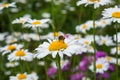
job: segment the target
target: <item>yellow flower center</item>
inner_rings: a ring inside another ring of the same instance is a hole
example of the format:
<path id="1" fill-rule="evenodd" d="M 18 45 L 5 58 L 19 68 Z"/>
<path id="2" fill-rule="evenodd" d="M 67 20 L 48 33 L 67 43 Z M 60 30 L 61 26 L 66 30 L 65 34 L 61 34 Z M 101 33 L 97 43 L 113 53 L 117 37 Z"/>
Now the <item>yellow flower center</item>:
<path id="1" fill-rule="evenodd" d="M 66 43 L 65 44 L 63 40 L 55 40 L 57 41 L 53 41 L 49 46 L 48 49 L 51 51 L 59 50 L 67 48 L 67 44 Z"/>
<path id="2" fill-rule="evenodd" d="M 102 42 L 104 44 L 108 41 L 105 39 L 103 39 Z"/>
<path id="3" fill-rule="evenodd" d="M 6 48 L 9 50 L 13 50 L 16 49 L 16 46 L 12 45 L 10 45 Z"/>
<path id="4" fill-rule="evenodd" d="M 6 4 L 2 4 L 2 7 L 8 7 L 9 4 L 7 2 Z"/>
<path id="5" fill-rule="evenodd" d="M 112 60 L 111 59 L 111 57 L 107 56 L 106 59 L 108 61 Z"/>
<path id="6" fill-rule="evenodd" d="M 54 32 L 53 35 L 54 37 L 58 37 L 59 35 L 59 33 L 58 32 Z"/>
<path id="7" fill-rule="evenodd" d="M 25 79 L 26 79 L 26 75 L 24 74 L 19 74 L 17 78 L 20 80 Z"/>
<path id="8" fill-rule="evenodd" d="M 83 43 L 88 45 L 89 43 L 89 41 L 86 41 Z"/>
<path id="9" fill-rule="evenodd" d="M 87 1 L 94 2 L 100 2 L 100 0 L 89 0 Z"/>
<path id="10" fill-rule="evenodd" d="M 63 61 L 61 61 L 60 64 L 63 65 L 66 63 Z"/>
<path id="11" fill-rule="evenodd" d="M 42 23 L 39 21 L 35 21 L 31 23 L 34 25 L 37 25 Z"/>
<path id="12" fill-rule="evenodd" d="M 118 48 L 119 52 L 120 50 L 120 45 Z"/>
<path id="13" fill-rule="evenodd" d="M 82 28 L 85 29 L 87 28 L 87 25 L 83 25 Z"/>
<path id="14" fill-rule="evenodd" d="M 112 17 L 116 18 L 120 18 L 120 12 L 113 12 L 112 15 Z"/>
<path id="15" fill-rule="evenodd" d="M 25 52 L 21 50 L 18 50 L 15 54 L 15 55 L 20 57 L 25 56 Z"/>
<path id="16" fill-rule="evenodd" d="M 101 23 L 106 24 L 106 21 L 104 20 L 101 21 L 103 22 Z"/>
<path id="17" fill-rule="evenodd" d="M 12 65 L 16 64 L 14 62 L 10 62 L 11 66 Z"/>
<path id="18" fill-rule="evenodd" d="M 97 69 L 101 69 L 102 68 L 102 64 L 97 64 L 96 67 Z"/>

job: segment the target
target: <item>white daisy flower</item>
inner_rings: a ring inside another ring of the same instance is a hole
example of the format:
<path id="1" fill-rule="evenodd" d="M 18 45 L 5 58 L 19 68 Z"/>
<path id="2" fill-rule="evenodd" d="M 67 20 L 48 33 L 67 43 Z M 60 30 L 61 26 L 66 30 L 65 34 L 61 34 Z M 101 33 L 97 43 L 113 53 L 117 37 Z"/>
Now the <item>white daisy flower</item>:
<path id="1" fill-rule="evenodd" d="M 12 52 L 12 51 L 17 49 L 17 50 L 23 47 L 23 45 L 21 44 L 10 44 L 12 45 L 7 45 L 3 47 L 0 47 L 0 53 L 1 51 L 3 56 L 4 55 L 8 53 Z"/>
<path id="2" fill-rule="evenodd" d="M 86 33 L 87 30 L 90 30 L 91 27 L 86 23 L 76 26 L 76 31 L 79 32 Z"/>
<path id="3" fill-rule="evenodd" d="M 116 54 L 116 47 L 112 48 L 111 50 L 111 54 Z M 118 49 L 118 55 L 120 55 L 120 46 L 117 47 Z"/>
<path id="4" fill-rule="evenodd" d="M 117 33 L 118 37 L 117 35 L 118 39 L 119 44 L 120 42 L 120 32 Z M 114 39 L 116 42 L 116 35 L 114 35 Z"/>
<path id="5" fill-rule="evenodd" d="M 44 12 L 43 14 L 42 12 L 42 17 L 45 18 L 50 18 L 51 14 L 50 16 L 50 13 Z"/>
<path id="6" fill-rule="evenodd" d="M 27 51 L 29 50 L 25 50 L 21 49 L 22 50 L 16 50 L 9 55 L 8 56 L 8 60 L 11 61 L 18 60 L 31 61 L 33 60 L 33 54 L 29 52 Z"/>
<path id="7" fill-rule="evenodd" d="M 0 33 L 0 41 L 1 41 L 5 40 L 5 36 L 9 33 Z"/>
<path id="8" fill-rule="evenodd" d="M 98 7 L 112 3 L 112 1 L 110 0 L 81 0 L 77 2 L 77 6 L 82 5 L 80 4 L 85 4 L 85 8 L 87 5 L 92 5 L 93 3 L 94 7 L 94 8 L 98 8 Z"/>
<path id="9" fill-rule="evenodd" d="M 50 19 L 44 19 L 38 20 L 34 19 L 32 20 L 31 18 L 30 21 L 29 19 L 25 25 L 27 27 L 40 27 L 45 26 L 43 25 L 50 21 Z"/>
<path id="10" fill-rule="evenodd" d="M 40 36 L 38 34 L 32 33 L 30 34 L 29 35 L 29 36 L 32 40 L 37 41 L 41 40 L 40 39 Z"/>
<path id="11" fill-rule="evenodd" d="M 15 2 L 11 2 L 13 3 L 0 3 L 0 10 L 1 10 L 5 8 L 14 7 L 16 7 Z"/>
<path id="12" fill-rule="evenodd" d="M 19 40 L 12 35 L 10 35 L 6 37 L 6 41 L 4 41 L 8 44 L 14 43 L 18 41 Z"/>
<path id="13" fill-rule="evenodd" d="M 114 63 L 114 59 L 112 57 L 108 56 L 107 57 L 106 55 L 105 60 L 110 63 Z"/>
<path id="14" fill-rule="evenodd" d="M 94 49 L 93 46 L 86 46 L 87 52 L 94 53 Z"/>
<path id="15" fill-rule="evenodd" d="M 70 61 L 66 60 L 61 59 L 60 62 L 61 69 L 63 69 L 69 62 Z M 53 62 L 52 64 L 52 68 L 53 67 L 57 69 L 57 66 L 55 62 Z"/>
<path id="16" fill-rule="evenodd" d="M 96 62 L 96 73 L 103 73 L 109 69 L 109 63 L 104 59 L 106 58 L 99 58 Z M 94 71 L 94 67 L 93 62 L 89 67 L 89 68 L 93 73 Z"/>
<path id="17" fill-rule="evenodd" d="M 111 21 L 120 23 L 120 8 L 116 6 L 114 8 L 110 8 L 106 9 L 102 12 L 103 18 L 111 19 Z"/>
<path id="18" fill-rule="evenodd" d="M 8 62 L 7 64 L 6 62 L 6 67 L 9 67 L 7 68 L 11 67 L 15 67 L 19 65 L 19 63 L 17 62 Z"/>
<path id="19" fill-rule="evenodd" d="M 113 37 L 111 37 L 107 35 L 105 36 L 100 36 L 98 40 L 96 41 L 98 45 L 103 45 L 110 46 L 114 45 L 112 38 Z"/>
<path id="20" fill-rule="evenodd" d="M 27 73 L 19 73 L 15 76 L 10 76 L 10 80 L 32 80 L 31 77 L 29 77 Z"/>
<path id="21" fill-rule="evenodd" d="M 28 74 L 28 76 L 30 79 L 31 80 L 38 80 L 38 75 L 34 72 L 30 73 L 32 74 Z"/>
<path id="22" fill-rule="evenodd" d="M 12 21 L 12 24 L 24 24 L 31 18 L 27 16 L 23 16 L 23 17 L 18 18 Z"/>
<path id="23" fill-rule="evenodd" d="M 103 28 L 107 26 L 107 25 L 111 25 L 111 20 L 109 19 L 102 19 L 98 20 L 98 26 L 101 28 Z"/>
<path id="24" fill-rule="evenodd" d="M 75 41 L 76 40 L 71 40 L 73 41 L 64 38 L 63 36 L 59 36 L 59 39 L 57 40 L 52 40 L 54 41 L 49 40 L 49 42 L 44 42 L 42 45 L 41 43 L 37 49 L 36 47 L 37 53 L 33 56 L 36 57 L 39 59 L 43 58 L 48 55 L 51 54 L 53 58 L 55 58 L 57 54 L 62 58 L 63 58 L 63 54 L 68 55 L 66 56 L 70 56 L 74 53 L 78 52 L 79 48 L 79 46 L 74 43 Z"/>
<path id="25" fill-rule="evenodd" d="M 57 38 L 61 35 L 64 35 L 64 33 L 59 31 L 60 32 L 49 32 L 48 34 L 41 36 L 40 35 L 40 39 L 43 39 L 41 40 L 45 39 L 49 39 L 53 40 Z"/>

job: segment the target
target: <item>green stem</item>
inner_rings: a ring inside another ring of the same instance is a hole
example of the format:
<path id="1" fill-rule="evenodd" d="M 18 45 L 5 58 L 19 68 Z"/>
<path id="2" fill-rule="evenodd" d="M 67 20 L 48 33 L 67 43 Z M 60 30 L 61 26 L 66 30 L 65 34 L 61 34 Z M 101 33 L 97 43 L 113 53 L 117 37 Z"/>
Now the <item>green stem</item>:
<path id="1" fill-rule="evenodd" d="M 118 23 L 116 21 L 116 80 L 118 80 L 118 33 L 117 35 L 118 29 L 118 24 L 117 26 Z"/>
<path id="2" fill-rule="evenodd" d="M 28 62 L 25 61 L 26 66 L 28 73 L 30 73 L 30 69 L 28 65 Z"/>
<path id="3" fill-rule="evenodd" d="M 47 73 L 47 65 L 46 58 L 43 59 L 45 64 L 44 70 L 45 68 L 46 80 L 49 80 Z"/>
<path id="4" fill-rule="evenodd" d="M 62 80 L 61 71 L 60 59 L 59 55 L 57 55 L 57 59 L 56 62 L 58 69 L 58 80 Z"/>
<path id="5" fill-rule="evenodd" d="M 93 46 L 94 50 L 94 58 L 93 62 L 94 66 L 94 80 L 96 80 L 96 45 L 95 36 L 96 32 L 95 23 L 95 11 L 93 14 L 93 44 L 94 48 Z"/>

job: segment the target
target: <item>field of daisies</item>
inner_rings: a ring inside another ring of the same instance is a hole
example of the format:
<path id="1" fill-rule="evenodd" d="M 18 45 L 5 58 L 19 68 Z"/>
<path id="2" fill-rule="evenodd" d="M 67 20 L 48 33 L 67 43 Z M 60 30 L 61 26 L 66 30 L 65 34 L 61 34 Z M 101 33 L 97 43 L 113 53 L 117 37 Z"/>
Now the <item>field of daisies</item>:
<path id="1" fill-rule="evenodd" d="M 1 0 L 0 3 L 0 80 L 120 80 L 120 22 L 120 0 Z"/>

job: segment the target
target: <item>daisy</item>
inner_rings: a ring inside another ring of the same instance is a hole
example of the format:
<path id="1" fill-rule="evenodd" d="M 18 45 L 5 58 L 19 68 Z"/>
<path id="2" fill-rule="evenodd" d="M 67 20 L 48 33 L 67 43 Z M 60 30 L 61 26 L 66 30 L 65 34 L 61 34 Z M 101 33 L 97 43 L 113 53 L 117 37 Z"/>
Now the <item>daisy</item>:
<path id="1" fill-rule="evenodd" d="M 65 60 L 61 59 L 60 62 L 61 69 L 65 68 L 66 66 L 70 64 L 71 63 L 67 60 Z M 55 62 L 53 62 L 52 64 L 52 68 L 53 67 L 57 69 L 57 66 Z"/>
<path id="2" fill-rule="evenodd" d="M 15 2 L 11 2 L 13 3 L 0 3 L 0 10 L 3 10 L 4 8 L 15 7 L 16 7 Z"/>
<path id="3" fill-rule="evenodd" d="M 30 79 L 31 80 L 38 80 L 38 75 L 34 72 L 30 73 L 32 74 L 28 74 L 28 76 Z"/>
<path id="4" fill-rule="evenodd" d="M 8 62 L 7 64 L 6 62 L 6 67 L 9 67 L 7 68 L 11 67 L 15 67 L 19 65 L 19 63 L 17 62 Z"/>
<path id="5" fill-rule="evenodd" d="M 19 73 L 15 76 L 10 76 L 10 80 L 32 80 L 31 77 L 29 77 L 27 73 Z"/>
<path id="6" fill-rule="evenodd" d="M 116 54 L 116 47 L 112 48 L 111 50 L 111 54 Z M 117 47 L 118 49 L 118 55 L 120 55 L 120 46 Z"/>
<path id="7" fill-rule="evenodd" d="M 40 44 L 38 48 L 36 48 L 37 53 L 33 56 L 36 57 L 39 59 L 43 58 L 48 55 L 51 54 L 53 58 L 55 58 L 57 54 L 62 58 L 63 58 L 63 54 L 68 55 L 66 56 L 70 56 L 74 53 L 78 52 L 79 48 L 79 46 L 75 44 L 75 40 L 65 39 L 62 35 L 61 37 L 60 35 L 58 40 L 52 40 L 54 41 L 48 40 L 50 42 L 45 42 L 42 44 Z"/>
<path id="8" fill-rule="evenodd" d="M 98 26 L 101 28 L 103 28 L 107 26 L 107 25 L 111 25 L 111 20 L 109 19 L 102 19 L 98 20 Z"/>
<path id="9" fill-rule="evenodd" d="M 96 41 L 98 45 L 103 45 L 110 46 L 114 45 L 112 38 L 113 37 L 111 37 L 107 35 L 105 36 L 101 36 L 100 35 L 99 40 Z"/>
<path id="10" fill-rule="evenodd" d="M 120 32 L 117 33 L 118 37 L 118 41 L 120 44 Z M 116 35 L 114 35 L 114 41 L 116 41 Z"/>
<path id="11" fill-rule="evenodd" d="M 1 41 L 5 40 L 5 36 L 9 33 L 0 33 L 0 41 Z"/>
<path id="12" fill-rule="evenodd" d="M 7 35 L 5 42 L 8 44 L 14 43 L 18 41 L 18 38 L 14 37 L 13 35 L 9 35 L 8 37 Z"/>
<path id="13" fill-rule="evenodd" d="M 12 21 L 12 24 L 24 24 L 31 18 L 28 16 L 24 16 L 19 18 L 18 18 Z"/>
<path id="14" fill-rule="evenodd" d="M 109 69 L 109 63 L 104 59 L 106 58 L 99 58 L 96 62 L 96 73 L 102 73 L 102 74 Z M 94 72 L 94 68 L 93 63 L 92 63 L 89 68 L 92 72 Z"/>
<path id="15" fill-rule="evenodd" d="M 48 19 L 44 19 L 38 20 L 34 19 L 32 20 L 31 18 L 30 21 L 29 19 L 25 25 L 27 27 L 42 27 L 45 23 L 51 21 Z"/>
<path id="16" fill-rule="evenodd" d="M 8 59 L 9 61 L 20 60 L 28 61 L 32 61 L 33 57 L 33 54 L 29 52 L 27 51 L 29 50 L 25 50 L 21 49 L 22 50 L 16 50 L 9 55 L 8 54 Z"/>
<path id="17" fill-rule="evenodd" d="M 120 23 L 120 8 L 117 6 L 113 7 L 115 8 L 110 8 L 106 9 L 102 12 L 103 18 L 107 18 L 112 20 L 111 21 Z"/>
<path id="18" fill-rule="evenodd" d="M 47 34 L 39 37 L 43 40 L 45 39 L 49 39 L 53 40 L 57 38 L 61 35 L 64 35 L 64 33 L 59 31 L 60 32 L 50 32 Z"/>
<path id="19" fill-rule="evenodd" d="M 102 5 L 100 6 L 106 5 L 112 3 L 112 1 L 110 0 L 81 0 L 77 2 L 77 6 L 82 5 L 80 4 L 85 4 L 85 8 L 87 5 L 92 5 L 93 3 L 94 7 L 95 8 L 101 7 L 99 6 Z"/>
<path id="20" fill-rule="evenodd" d="M 22 48 L 24 46 L 21 44 L 10 44 L 12 45 L 7 45 L 3 47 L 0 47 L 0 53 L 1 51 L 3 56 L 4 55 L 13 51 L 14 50 Z"/>

